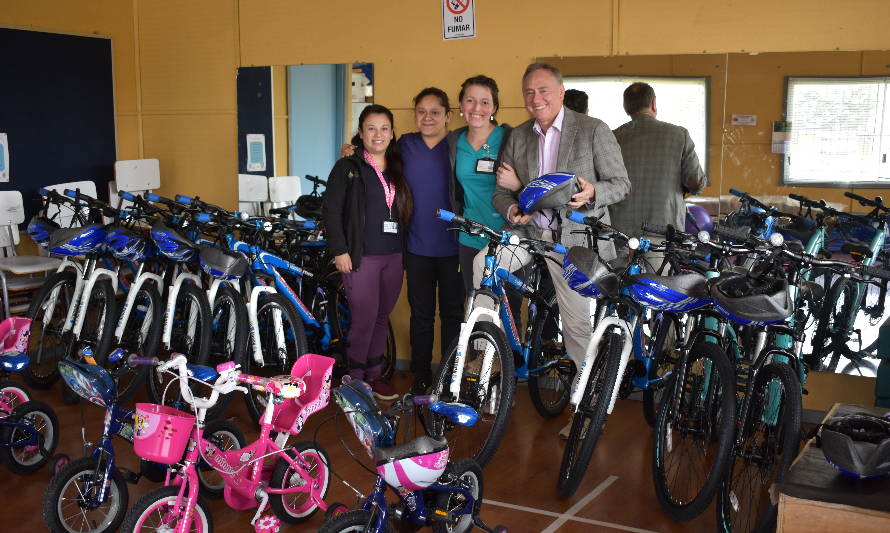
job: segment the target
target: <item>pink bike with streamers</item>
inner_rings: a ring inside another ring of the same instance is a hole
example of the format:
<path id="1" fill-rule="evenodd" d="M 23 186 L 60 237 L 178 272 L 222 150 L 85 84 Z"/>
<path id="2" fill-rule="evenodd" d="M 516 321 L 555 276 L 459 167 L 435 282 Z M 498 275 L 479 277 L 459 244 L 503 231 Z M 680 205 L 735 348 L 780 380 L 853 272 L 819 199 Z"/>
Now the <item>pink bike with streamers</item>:
<path id="1" fill-rule="evenodd" d="M 239 373 L 236 365 L 230 361 L 213 369 L 188 364 L 184 356 L 177 354 L 157 367 L 157 372 L 173 372 L 179 377 L 184 400 L 196 410 L 194 415 L 156 404 L 138 404 L 134 431 L 134 448 L 137 454 L 151 460 L 174 465 L 168 472 L 165 486 L 147 494 L 127 513 L 122 531 L 157 531 L 209 533 L 213 527 L 210 509 L 202 496 L 221 494 L 228 505 L 237 510 L 257 509 L 251 523 L 257 532 L 277 532 L 281 522 L 293 524 L 308 520 L 318 509 L 328 510 L 324 501 L 330 482 L 329 458 L 317 443 L 306 441 L 287 447 L 288 438 L 299 433 L 308 417 L 328 404 L 331 392 L 331 376 L 334 359 L 316 354 L 305 354 L 294 363 L 290 375 L 267 378 Z M 220 396 L 235 391 L 248 392 L 248 387 L 267 395 L 266 407 L 260 422 L 260 437 L 246 446 L 239 430 L 215 431 L 209 441 L 204 430 L 204 417 Z M 189 378 L 212 384 L 210 396 L 206 398 L 196 397 L 188 386 Z M 130 357 L 131 364 L 156 364 L 156 361 Z"/>

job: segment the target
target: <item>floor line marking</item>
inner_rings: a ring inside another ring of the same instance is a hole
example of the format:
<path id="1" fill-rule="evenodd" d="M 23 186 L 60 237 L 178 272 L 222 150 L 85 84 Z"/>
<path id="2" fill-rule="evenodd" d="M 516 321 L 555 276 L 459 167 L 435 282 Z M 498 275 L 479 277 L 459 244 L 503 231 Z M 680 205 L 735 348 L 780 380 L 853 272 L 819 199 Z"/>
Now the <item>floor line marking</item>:
<path id="1" fill-rule="evenodd" d="M 618 479 L 618 476 L 610 475 L 590 492 L 577 502 L 570 508 L 558 519 L 552 523 L 549 527 L 542 531 L 542 533 L 552 533 L 568 520 L 568 518 L 574 515 L 582 509 L 603 492 L 607 488 Z"/>
<path id="2" fill-rule="evenodd" d="M 578 522 L 636 533 L 658 533 L 654 531 L 631 527 L 609 522 L 592 519 L 576 516 L 567 516 L 568 520 Z M 566 515 L 551 511 L 524 506 L 488 499 L 484 499 L 482 503 L 546 516 L 558 518 Z"/>

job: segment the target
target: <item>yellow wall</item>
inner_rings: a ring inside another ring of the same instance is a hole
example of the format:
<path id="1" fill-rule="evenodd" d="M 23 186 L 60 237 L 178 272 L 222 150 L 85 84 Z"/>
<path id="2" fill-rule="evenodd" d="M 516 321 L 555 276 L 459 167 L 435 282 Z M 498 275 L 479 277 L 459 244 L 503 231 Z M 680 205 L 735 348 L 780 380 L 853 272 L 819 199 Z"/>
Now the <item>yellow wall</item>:
<path id="1" fill-rule="evenodd" d="M 353 0 L 317 2 L 284 0 L 96 0 L 87 3 L 60 0 L 0 0 L 0 25 L 65 33 L 100 34 L 112 37 L 119 158 L 154 157 L 161 159 L 162 193 L 192 193 L 224 206 L 236 206 L 237 186 L 235 69 L 239 66 L 371 61 L 376 68 L 375 101 L 396 109 L 397 129 L 410 130 L 410 97 L 423 85 L 443 86 L 455 98 L 460 81 L 480 71 L 498 80 L 502 91 L 500 120 L 516 124 L 527 117 L 520 100 L 519 79 L 524 66 L 536 57 L 831 50 L 890 50 L 890 34 L 885 27 L 890 17 L 890 3 L 883 0 L 849 0 L 845 2 L 738 0 L 568 0 L 546 3 L 535 0 L 479 0 L 476 14 L 477 38 L 446 42 L 441 39 L 441 2 L 431 0 L 375 3 Z M 738 168 L 725 170 L 728 182 L 745 177 L 741 169 L 751 161 L 755 165 L 750 172 L 766 175 L 774 169 L 760 142 L 746 143 L 742 134 L 731 151 L 739 160 Z M 400 354 L 407 356 L 407 324 L 403 312 L 399 322 Z"/>

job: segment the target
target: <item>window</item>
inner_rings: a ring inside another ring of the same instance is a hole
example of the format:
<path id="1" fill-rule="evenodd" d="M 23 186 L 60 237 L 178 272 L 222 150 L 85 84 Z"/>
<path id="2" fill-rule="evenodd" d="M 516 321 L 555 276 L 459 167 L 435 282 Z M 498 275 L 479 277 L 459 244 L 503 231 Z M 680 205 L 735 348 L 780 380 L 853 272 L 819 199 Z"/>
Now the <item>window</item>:
<path id="1" fill-rule="evenodd" d="M 789 184 L 810 185 L 890 184 L 890 173 L 887 168 L 887 154 L 890 144 L 885 127 L 890 124 L 886 101 L 888 77 L 820 78 L 788 77 L 787 81 L 786 120 L 790 121 L 791 136 L 783 162 L 783 182 Z"/>
<path id="2" fill-rule="evenodd" d="M 682 126 L 688 130 L 695 145 L 697 155 L 701 165 L 707 174 L 707 153 L 708 81 L 706 77 L 686 78 L 611 76 L 597 76 L 593 77 L 565 77 L 564 84 L 567 89 L 578 89 L 588 94 L 589 102 L 589 115 L 604 121 L 613 130 L 630 120 L 623 108 L 623 91 L 633 82 L 644 82 L 650 84 L 655 91 L 659 120 Z"/>

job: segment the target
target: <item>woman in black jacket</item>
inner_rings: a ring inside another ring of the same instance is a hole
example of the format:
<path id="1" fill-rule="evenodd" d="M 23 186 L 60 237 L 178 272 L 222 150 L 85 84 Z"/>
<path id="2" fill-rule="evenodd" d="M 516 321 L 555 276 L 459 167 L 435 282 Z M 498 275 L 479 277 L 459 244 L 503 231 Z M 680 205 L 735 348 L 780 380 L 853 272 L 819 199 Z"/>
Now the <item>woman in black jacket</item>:
<path id="1" fill-rule="evenodd" d="M 323 210 L 328 245 L 338 271 L 342 273 L 352 315 L 348 339 L 347 355 L 350 376 L 368 381 L 380 399 L 393 399 L 397 397 L 391 385 L 381 378 L 382 358 L 387 336 L 389 316 L 399 296 L 403 279 L 402 252 L 404 248 L 405 232 L 413 205 L 411 194 L 403 174 L 401 161 L 394 138 L 393 115 L 386 107 L 371 104 L 359 116 L 359 131 L 351 142 L 358 147 L 353 155 L 339 159 L 329 175 Z"/>

